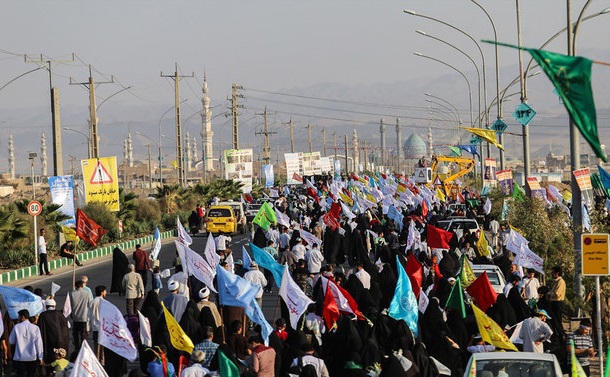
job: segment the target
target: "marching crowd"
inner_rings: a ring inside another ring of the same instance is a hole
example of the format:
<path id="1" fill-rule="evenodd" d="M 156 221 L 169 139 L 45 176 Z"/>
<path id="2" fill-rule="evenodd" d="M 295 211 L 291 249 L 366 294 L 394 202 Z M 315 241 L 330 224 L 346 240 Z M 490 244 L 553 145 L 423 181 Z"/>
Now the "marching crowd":
<path id="1" fill-rule="evenodd" d="M 273 319 L 273 332 L 265 338 L 259 325 L 245 315 L 244 308 L 220 305 L 214 285 L 209 287 L 184 271 L 179 256 L 174 263 L 175 270 L 166 283 L 169 293 L 161 297 L 161 265 L 137 244 L 131 262 L 119 248 L 114 250 L 111 288 L 98 284 L 91 290 L 86 276 L 80 277 L 70 295 L 71 312 L 67 319 L 64 310 L 56 310 L 53 296 L 45 300 L 47 310 L 34 317 L 22 309 L 16 322 L 4 315 L 2 345 L 4 365 L 11 360 L 17 376 L 55 375 L 68 377 L 82 345 L 92 332 L 93 350 L 110 377 L 127 375 L 127 359 L 98 344 L 100 302 L 109 293 L 125 295 L 125 322 L 137 344 L 140 367 L 129 371 L 129 376 L 252 376 L 266 377 L 301 376 L 335 377 L 350 376 L 462 376 L 471 353 L 495 351 L 499 347 L 485 342 L 470 305 L 479 300 L 466 294 L 462 301 L 466 315 L 448 303 L 465 264 L 497 264 L 507 278 L 507 285 L 484 312 L 524 351 L 553 352 L 563 364 L 567 361 L 568 339 L 573 339 L 578 359 L 588 374 L 589 357 L 593 355 L 589 320 L 584 320 L 576 332 L 565 335 L 561 321 L 565 287 L 561 267 L 554 267 L 548 287 L 538 281 L 539 271 L 525 270 L 513 263 L 514 255 L 506 249 L 508 226 L 486 215 L 481 198 L 465 190 L 463 196 L 480 202 L 450 210 L 447 203 L 414 187 L 407 187 L 418 200 L 393 203 L 390 212 L 386 203 L 379 200 L 364 209 L 343 183 L 337 192 L 336 181 L 320 180 L 301 192 L 287 190 L 270 200 L 278 217 L 268 225 L 256 226 L 251 236 L 253 245 L 263 250 L 279 264 L 288 266 L 291 278 L 311 302 L 295 324 L 291 319 L 291 313 L 283 297 Z M 215 240 L 220 266 L 260 287 L 255 299 L 261 307 L 263 295 L 274 295 L 283 289 L 265 262 L 243 254 L 241 259 L 233 257 L 230 237 L 219 235 Z M 439 220 L 455 215 L 483 219 L 491 239 L 488 251 L 475 246 L 485 233 L 451 234 L 441 249 L 431 239 Z M 406 269 L 417 298 L 414 324 L 390 315 L 402 269 Z M 164 312 L 165 306 L 195 346 L 190 354 L 174 347 Z M 140 323 L 145 317 L 151 325 L 151 346 L 143 343 Z M 329 286 L 341 294 L 331 294 Z M 418 267 L 416 273 L 406 265 Z"/>

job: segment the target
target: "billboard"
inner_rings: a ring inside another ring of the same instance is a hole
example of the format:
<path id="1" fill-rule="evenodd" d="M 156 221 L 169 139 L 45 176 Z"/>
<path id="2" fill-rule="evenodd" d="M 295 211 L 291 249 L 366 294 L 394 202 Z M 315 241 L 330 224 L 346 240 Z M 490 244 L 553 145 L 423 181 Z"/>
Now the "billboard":
<path id="1" fill-rule="evenodd" d="M 69 227 L 75 227 L 76 225 L 74 201 L 74 183 L 73 176 L 69 175 L 63 176 L 54 176 L 48 177 L 48 181 L 52 203 L 62 206 L 57 210 L 63 214 L 70 217 L 70 219 L 63 221 L 62 224 Z"/>
<path id="2" fill-rule="evenodd" d="M 119 194 L 118 177 L 116 156 L 81 160 L 81 165 L 85 190 L 86 203 L 98 202 L 102 203 L 111 211 L 119 211 Z"/>
<path id="3" fill-rule="evenodd" d="M 321 166 L 321 152 L 312 152 L 310 153 L 302 153 L 303 163 L 302 162 L 303 170 L 303 175 L 306 176 L 316 175 L 320 175 L 322 171 Z"/>
<path id="4" fill-rule="evenodd" d="M 287 184 L 292 185 L 303 184 L 303 160 L 302 153 L 285 153 L 285 158 L 287 177 Z"/>
<path id="5" fill-rule="evenodd" d="M 242 191 L 244 193 L 250 193 L 252 190 L 252 178 L 253 170 L 252 172 L 253 150 L 251 149 L 242 149 L 238 150 L 224 150 L 225 158 L 225 171 L 226 179 L 236 181 L 243 184 Z"/>

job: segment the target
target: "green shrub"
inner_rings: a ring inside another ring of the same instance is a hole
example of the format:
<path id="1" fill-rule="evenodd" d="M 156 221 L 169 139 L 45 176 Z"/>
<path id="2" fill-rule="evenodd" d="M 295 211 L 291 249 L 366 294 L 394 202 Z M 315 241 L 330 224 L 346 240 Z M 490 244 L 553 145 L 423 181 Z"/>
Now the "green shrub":
<path id="1" fill-rule="evenodd" d="M 11 250 L 5 250 L 2 252 L 0 252 L 0 267 L 5 268 L 13 269 L 20 268 L 25 266 L 34 265 L 35 259 L 34 252 L 30 250 L 23 248 Z"/>
<path id="2" fill-rule="evenodd" d="M 161 220 L 161 210 L 159 204 L 156 200 L 142 199 L 138 199 L 138 210 L 135 214 L 135 220 L 148 222 L 159 223 Z"/>
<path id="3" fill-rule="evenodd" d="M 88 204 L 82 209 L 88 217 L 94 221 L 103 228 L 108 231 L 117 229 L 118 221 L 117 217 L 102 203 L 97 202 L 93 202 Z"/>

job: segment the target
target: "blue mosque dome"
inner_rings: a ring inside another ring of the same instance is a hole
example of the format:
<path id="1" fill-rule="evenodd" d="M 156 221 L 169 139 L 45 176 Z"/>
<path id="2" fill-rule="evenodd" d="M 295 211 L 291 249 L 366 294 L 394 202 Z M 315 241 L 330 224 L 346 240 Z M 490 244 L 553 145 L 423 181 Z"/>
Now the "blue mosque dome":
<path id="1" fill-rule="evenodd" d="M 423 139 L 419 136 L 414 133 L 403 143 L 403 148 L 406 159 L 419 159 L 426 155 L 427 151 L 427 146 Z"/>

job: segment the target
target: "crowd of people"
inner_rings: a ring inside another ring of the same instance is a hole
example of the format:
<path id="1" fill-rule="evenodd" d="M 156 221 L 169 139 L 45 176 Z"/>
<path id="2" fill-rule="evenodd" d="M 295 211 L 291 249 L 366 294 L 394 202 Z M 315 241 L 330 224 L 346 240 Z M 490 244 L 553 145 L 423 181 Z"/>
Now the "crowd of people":
<path id="1" fill-rule="evenodd" d="M 467 304 L 474 299 L 466 295 L 466 318 L 446 304 L 461 269 L 463 257 L 474 263 L 499 265 L 508 283 L 486 312 L 523 351 L 554 353 L 562 364 L 567 363 L 569 344 L 572 339 L 580 363 L 588 373 L 589 358 L 593 355 L 589 320 L 583 320 L 578 330 L 566 336 L 562 323 L 565 288 L 561 267 L 553 267 L 549 286 L 541 284 L 537 271 L 524 269 L 512 263 L 513 255 L 506 248 L 508 226 L 484 215 L 483 204 L 459 207 L 459 216 L 482 219 L 491 238 L 489 253 L 473 246 L 486 232 L 453 235 L 446 249 L 429 248 L 426 227 L 456 214 L 445 202 L 433 198 L 430 203 L 406 203 L 396 208 L 402 216 L 402 223 L 390 217 L 381 200 L 370 208 L 351 211 L 344 182 L 341 195 L 333 194 L 334 181 L 318 180 L 305 192 L 286 191 L 269 200 L 278 212 L 287 216 L 288 223 L 271 224 L 268 228 L 254 227 L 250 240 L 281 264 L 287 264 L 293 281 L 313 302 L 293 327 L 287 307 L 282 301 L 273 318 L 274 331 L 264 340 L 260 327 L 245 316 L 243 308 L 220 305 L 212 288 L 184 272 L 179 257 L 174 262 L 175 271 L 167 280 L 167 293 L 161 298 L 159 261 L 151 260 L 148 253 L 137 245 L 131 262 L 119 248 L 113 253 L 113 271 L 110 292 L 125 296 L 125 309 L 127 324 L 139 348 L 140 367 L 129 372 L 129 376 L 196 376 L 219 375 L 222 354 L 227 356 L 243 376 L 275 377 L 294 376 L 342 377 L 353 376 L 462 376 L 471 353 L 494 351 L 498 348 L 483 341 L 472 310 Z M 34 319 L 22 310 L 17 324 L 4 316 L 4 361 L 11 359 L 18 376 L 51 375 L 67 375 L 81 345 L 93 332 L 94 350 L 110 377 L 127 374 L 125 359 L 97 344 L 96 334 L 99 330 L 99 303 L 108 293 L 105 285 L 96 285 L 94 296 L 84 275 L 76 283 L 70 295 L 73 351 L 66 361 L 69 339 L 67 319 L 51 297 L 46 302 L 47 310 Z M 401 265 L 396 263 L 397 256 L 403 261 L 413 257 L 422 267 L 421 292 L 429 298 L 428 305 L 420 309 L 416 331 L 387 313 L 394 297 Z M 261 287 L 256 299 L 262 307 L 262 295 L 277 295 L 278 288 L 272 273 L 253 260 L 244 268 L 244 258 L 233 258 L 242 251 L 231 247 L 231 237 L 219 235 L 215 240 L 220 266 Z M 338 286 L 353 300 L 352 312 L 343 312 L 332 324 L 324 316 L 327 292 L 322 288 L 327 280 Z M 194 344 L 194 351 L 190 354 L 173 348 L 161 304 L 168 309 Z M 152 330 L 152 347 L 140 344 L 138 311 L 149 320 Z M 325 216 L 330 210 L 331 202 L 343 204 L 337 222 L 330 224 Z M 414 244 L 410 232 L 417 232 L 418 242 Z M 463 191 L 466 197 L 477 199 L 470 191 Z M 198 224 L 194 215 L 191 229 Z"/>

